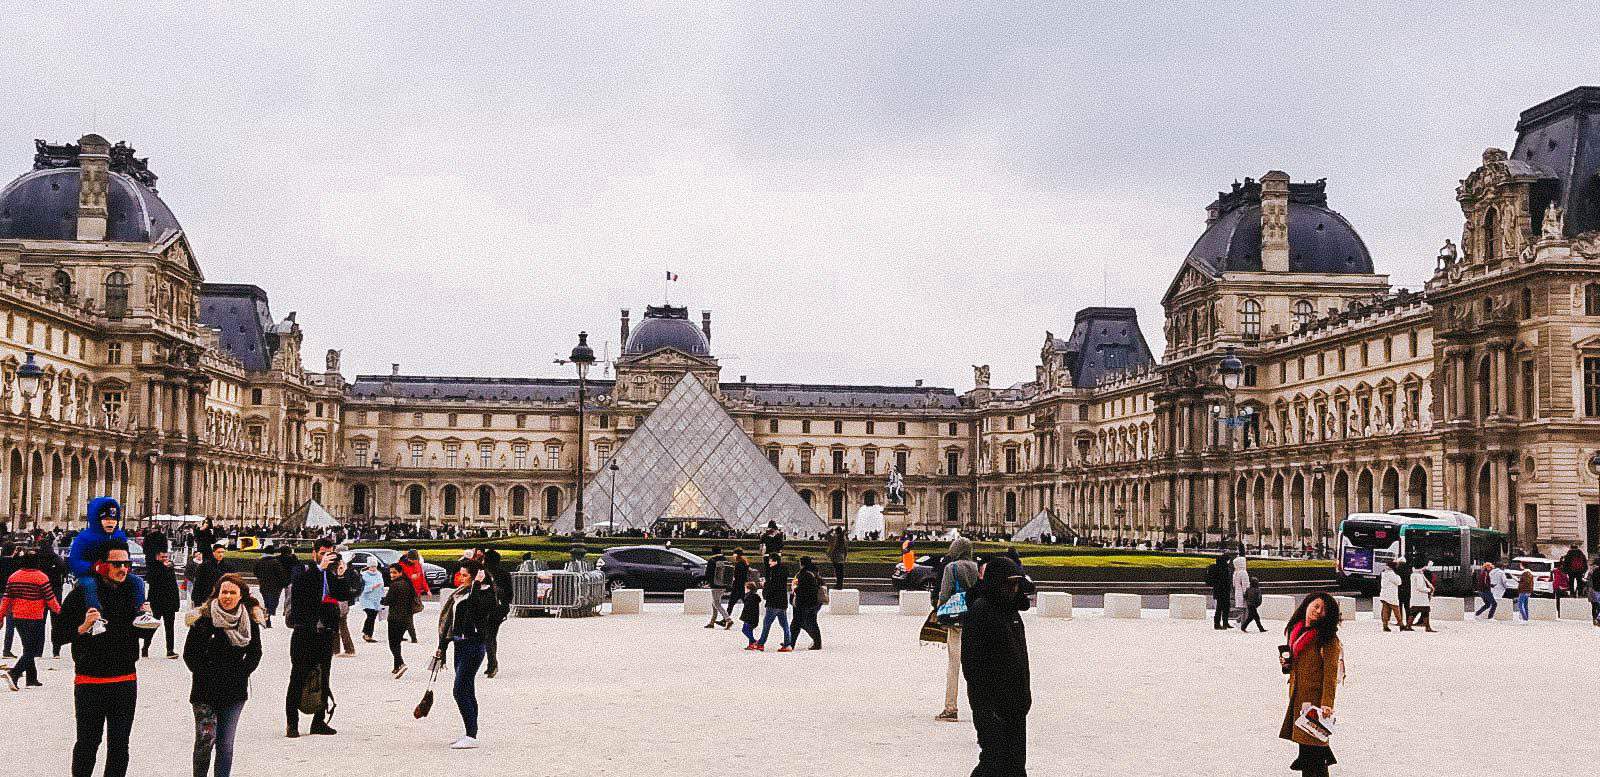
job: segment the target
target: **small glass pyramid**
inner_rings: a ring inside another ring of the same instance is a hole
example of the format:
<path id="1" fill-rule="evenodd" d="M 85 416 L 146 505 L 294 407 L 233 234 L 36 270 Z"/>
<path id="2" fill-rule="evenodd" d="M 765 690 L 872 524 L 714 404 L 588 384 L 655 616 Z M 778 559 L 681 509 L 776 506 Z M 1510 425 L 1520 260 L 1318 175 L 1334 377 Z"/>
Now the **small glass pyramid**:
<path id="1" fill-rule="evenodd" d="M 650 530 L 660 520 L 721 522 L 737 532 L 757 532 L 774 520 L 787 536 L 813 536 L 825 531 L 826 524 L 777 471 L 739 425 L 699 380 L 686 373 L 609 460 L 616 462 L 614 524 L 612 482 L 607 462 L 590 475 L 584 494 L 586 531 Z M 570 533 L 574 530 L 575 502 L 560 514 L 552 528 L 558 533 Z"/>

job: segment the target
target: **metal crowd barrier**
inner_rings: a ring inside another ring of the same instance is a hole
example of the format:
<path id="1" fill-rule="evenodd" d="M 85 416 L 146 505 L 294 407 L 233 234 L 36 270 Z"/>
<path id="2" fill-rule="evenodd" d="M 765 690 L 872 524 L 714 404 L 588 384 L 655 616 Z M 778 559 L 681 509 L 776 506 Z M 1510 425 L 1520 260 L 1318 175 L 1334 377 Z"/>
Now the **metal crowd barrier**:
<path id="1" fill-rule="evenodd" d="M 599 572 L 529 571 L 512 572 L 514 588 L 511 612 L 515 617 L 529 617 L 541 613 L 553 613 L 559 617 L 581 617 L 598 614 L 600 605 L 606 600 L 606 582 L 604 574 Z"/>

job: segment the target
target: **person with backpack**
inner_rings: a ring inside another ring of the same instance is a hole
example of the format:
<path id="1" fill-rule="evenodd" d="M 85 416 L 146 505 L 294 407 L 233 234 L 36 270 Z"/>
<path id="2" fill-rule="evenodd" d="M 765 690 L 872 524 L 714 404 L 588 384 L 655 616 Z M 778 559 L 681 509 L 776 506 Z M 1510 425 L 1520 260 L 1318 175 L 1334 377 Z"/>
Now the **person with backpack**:
<path id="1" fill-rule="evenodd" d="M 803 631 L 813 640 L 808 650 L 822 650 L 822 639 L 818 617 L 821 605 L 821 592 L 822 582 L 812 558 L 803 555 L 800 560 L 800 568 L 794 579 L 794 604 L 795 614 L 789 646 L 793 650 L 797 645 L 799 634 Z"/>
<path id="2" fill-rule="evenodd" d="M 945 607 L 960 592 L 963 598 L 970 601 L 972 591 L 979 581 L 979 569 L 974 559 L 971 540 L 959 535 L 951 543 L 946 555 L 934 610 Z M 945 692 L 943 709 L 934 718 L 941 722 L 957 722 L 959 718 L 958 704 L 962 662 L 962 630 L 959 618 L 953 618 L 945 625 L 946 635 L 947 665 Z"/>
<path id="3" fill-rule="evenodd" d="M 287 738 L 300 737 L 298 722 L 302 697 L 322 697 L 313 714 L 309 733 L 315 735 L 332 735 L 338 733 L 327 724 L 327 700 L 331 693 L 331 668 L 340 622 L 339 604 L 346 595 L 343 582 L 336 574 L 334 564 L 339 559 L 332 539 L 325 538 L 317 541 L 312 554 L 313 564 L 298 575 L 290 588 L 290 608 L 286 620 L 292 632 L 289 648 L 291 667 L 286 699 Z M 321 690 L 309 694 L 308 689 Z"/>
<path id="4" fill-rule="evenodd" d="M 708 560 L 706 571 L 706 583 L 711 592 L 712 610 L 710 619 L 704 628 L 711 629 L 721 624 L 725 630 L 732 625 L 730 610 L 723 600 L 726 596 L 725 586 L 729 571 L 726 567 L 728 563 L 720 547 L 715 545 L 711 548 L 712 554 Z"/>
<path id="5" fill-rule="evenodd" d="M 1242 598 L 1245 610 L 1239 626 L 1241 631 L 1247 632 L 1249 624 L 1253 622 L 1257 624 L 1260 633 L 1266 632 L 1259 611 L 1262 600 L 1262 593 L 1259 581 L 1251 577 Z"/>
<path id="6" fill-rule="evenodd" d="M 1013 776 L 1026 774 L 1027 715 L 1031 709 L 1031 679 L 1025 630 L 1020 613 L 1030 607 L 1033 587 L 1013 560 L 1002 555 L 990 557 L 980 566 L 980 580 L 968 597 L 970 604 L 962 619 L 963 638 L 962 668 L 967 684 L 967 695 L 980 751 L 974 775 Z"/>
<path id="7" fill-rule="evenodd" d="M 1206 573 L 1206 582 L 1215 601 L 1215 607 L 1213 629 L 1218 630 L 1231 629 L 1230 618 L 1230 610 L 1232 606 L 1232 572 L 1226 554 L 1217 557 Z"/>
<path id="8" fill-rule="evenodd" d="M 1583 592 L 1584 584 L 1588 569 L 1588 564 L 1585 555 L 1581 549 L 1574 544 L 1564 555 L 1559 566 L 1565 570 L 1568 580 L 1567 596 L 1577 597 Z"/>
<path id="9" fill-rule="evenodd" d="M 262 655 L 260 624 L 265 615 L 240 576 L 226 573 L 216 584 L 211 595 L 184 618 L 189 628 L 183 652 L 184 662 L 192 674 L 190 700 L 195 718 L 195 740 L 192 759 L 195 777 L 230 777 L 233 762 L 235 733 L 248 694 L 249 678 L 259 665 Z"/>

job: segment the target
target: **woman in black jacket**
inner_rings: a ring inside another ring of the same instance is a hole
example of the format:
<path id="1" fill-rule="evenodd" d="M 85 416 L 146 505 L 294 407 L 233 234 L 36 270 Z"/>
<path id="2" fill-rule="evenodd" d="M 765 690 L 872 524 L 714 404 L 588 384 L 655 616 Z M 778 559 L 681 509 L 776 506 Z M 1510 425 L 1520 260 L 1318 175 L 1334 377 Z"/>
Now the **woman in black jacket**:
<path id="1" fill-rule="evenodd" d="M 151 607 L 151 615 L 163 622 L 166 644 L 166 658 L 177 659 L 179 654 L 175 651 L 174 628 L 176 615 L 181 605 L 181 598 L 176 575 L 167 552 L 161 551 L 153 556 L 145 577 L 147 590 L 147 600 Z M 155 629 L 145 630 L 142 639 L 142 656 L 148 657 L 150 648 L 155 636 Z"/>
<path id="2" fill-rule="evenodd" d="M 980 567 L 980 583 L 969 596 L 969 608 L 962 618 L 962 671 L 967 683 L 968 699 L 980 749 L 975 775 L 1025 775 L 1026 717 L 1031 708 L 1030 670 L 1024 626 L 1019 613 L 1029 608 L 1032 585 L 1013 561 L 1004 556 L 991 557 Z"/>
<path id="3" fill-rule="evenodd" d="M 492 580 L 475 557 L 467 557 L 460 562 L 468 582 L 454 591 L 442 606 L 439 633 L 439 646 L 434 658 L 435 666 L 441 666 L 450 645 L 455 647 L 453 695 L 463 720 L 466 734 L 451 744 L 451 749 L 472 749 L 477 747 L 478 721 L 478 706 L 475 691 L 475 676 L 483 664 L 487 651 L 486 639 L 500 603 Z"/>
<path id="4" fill-rule="evenodd" d="M 237 574 L 225 574 L 216 584 L 212 595 L 185 618 L 190 627 L 182 656 L 192 675 L 190 699 L 195 715 L 194 773 L 195 777 L 230 777 L 233 758 L 235 731 L 248 694 L 248 679 L 258 666 L 262 655 L 257 602 L 250 596 L 248 587 Z"/>
<path id="5" fill-rule="evenodd" d="M 794 648 L 802 631 L 811 637 L 812 643 L 808 650 L 820 650 L 822 642 L 820 628 L 817 617 L 820 609 L 820 600 L 819 589 L 821 581 L 813 561 L 808 555 L 800 558 L 800 570 L 795 578 L 794 589 L 794 605 L 795 611 L 791 633 L 789 647 Z"/>
<path id="6" fill-rule="evenodd" d="M 405 635 L 413 629 L 413 618 L 417 608 L 418 598 L 410 580 L 398 564 L 392 564 L 387 568 L 389 579 L 386 593 L 382 602 L 388 609 L 387 633 L 389 646 L 393 659 L 392 673 L 396 680 L 402 677 L 407 668 L 400 650 Z"/>

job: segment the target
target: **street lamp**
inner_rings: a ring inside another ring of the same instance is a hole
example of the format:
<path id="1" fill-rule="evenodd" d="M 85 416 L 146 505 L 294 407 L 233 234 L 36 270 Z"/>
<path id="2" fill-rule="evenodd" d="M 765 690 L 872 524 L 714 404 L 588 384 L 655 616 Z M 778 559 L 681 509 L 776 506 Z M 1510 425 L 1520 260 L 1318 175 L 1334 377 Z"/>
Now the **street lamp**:
<path id="1" fill-rule="evenodd" d="M 608 467 L 611 476 L 610 501 L 610 513 L 608 521 L 610 525 L 609 532 L 615 532 L 616 484 L 616 478 L 619 467 L 613 457 Z"/>
<path id="2" fill-rule="evenodd" d="M 1510 514 L 1508 518 L 1508 527 L 1517 527 L 1513 534 L 1513 542 L 1520 542 L 1520 537 L 1516 536 L 1524 527 L 1520 526 L 1518 520 L 1517 484 L 1520 473 L 1520 467 L 1517 454 L 1513 451 L 1509 456 L 1506 466 L 1506 472 L 1508 477 L 1510 494 L 1509 503 Z"/>
<path id="3" fill-rule="evenodd" d="M 575 534 L 582 535 L 584 528 L 584 467 L 586 380 L 589 369 L 596 359 L 593 349 L 587 345 L 587 333 L 580 330 L 578 343 L 572 350 L 568 360 L 576 366 L 578 377 L 578 422 L 577 484 L 574 529 Z"/>
<path id="4" fill-rule="evenodd" d="M 1218 374 L 1225 388 L 1231 392 L 1238 388 L 1242 379 L 1244 368 L 1240 359 L 1236 355 L 1234 346 L 1228 346 L 1224 356 L 1216 368 Z"/>
<path id="5" fill-rule="evenodd" d="M 17 369 L 19 388 L 24 400 L 24 464 L 25 472 L 22 482 L 22 516 L 25 522 L 31 518 L 29 484 L 32 477 L 31 456 L 31 439 L 32 399 L 37 393 L 41 379 L 44 373 L 35 360 L 33 351 L 26 351 L 25 362 Z"/>
<path id="6" fill-rule="evenodd" d="M 1314 521 L 1313 530 L 1316 534 L 1316 550 L 1319 557 L 1325 555 L 1325 550 L 1323 541 L 1327 519 L 1325 511 L 1326 495 L 1326 488 L 1324 481 L 1326 466 L 1320 462 L 1316 462 L 1312 467 L 1312 495 L 1322 493 L 1322 500 L 1314 506 L 1314 514 L 1321 516 L 1321 520 Z M 1322 490 L 1317 488 L 1318 484 L 1323 484 Z"/>

